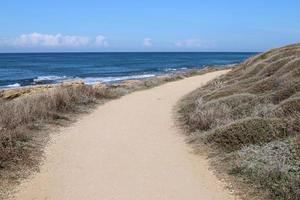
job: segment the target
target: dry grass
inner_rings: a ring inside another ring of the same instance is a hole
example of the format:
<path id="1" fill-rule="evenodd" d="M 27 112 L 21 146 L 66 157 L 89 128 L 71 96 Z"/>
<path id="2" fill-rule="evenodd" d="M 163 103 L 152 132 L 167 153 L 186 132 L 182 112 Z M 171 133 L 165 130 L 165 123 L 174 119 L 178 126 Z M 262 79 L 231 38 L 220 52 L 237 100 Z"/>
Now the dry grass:
<path id="1" fill-rule="evenodd" d="M 293 134 L 295 129 L 297 125 L 295 124 L 290 125 L 289 122 L 276 118 L 248 118 L 241 120 L 232 122 L 229 124 L 215 130 L 210 134 L 207 137 L 205 142 L 215 145 L 219 148 L 228 152 L 238 150 L 246 146 L 253 144 L 260 144 L 260 145 L 276 140 L 287 137 Z"/>
<path id="2" fill-rule="evenodd" d="M 251 58 L 237 66 L 228 74 L 213 81 L 184 98 L 179 109 L 180 121 L 186 129 L 189 140 L 196 144 L 206 144 L 211 150 L 218 165 L 224 165 L 223 170 L 228 171 L 248 183 L 269 191 L 271 199 L 300 199 L 299 143 L 289 141 L 299 141 L 300 129 L 300 44 L 277 48 Z M 194 145 L 196 149 L 200 145 Z"/>

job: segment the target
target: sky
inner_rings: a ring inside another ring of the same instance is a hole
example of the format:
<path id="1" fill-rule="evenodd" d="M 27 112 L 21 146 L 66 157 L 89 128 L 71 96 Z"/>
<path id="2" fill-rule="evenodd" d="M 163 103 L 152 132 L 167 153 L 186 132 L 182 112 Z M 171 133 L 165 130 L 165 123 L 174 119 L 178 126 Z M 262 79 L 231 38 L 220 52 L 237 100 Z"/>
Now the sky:
<path id="1" fill-rule="evenodd" d="M 240 51 L 257 52 L 293 43 L 300 42 L 300 0 L 294 0 L 253 0 L 249 1 L 235 0 L 107 0 L 29 0 L 23 1 L 17 0 L 1 1 L 0 12 L 0 52 L 96 52 L 136 52 L 173 51 L 184 52 L 219 51 L 236 52 Z"/>

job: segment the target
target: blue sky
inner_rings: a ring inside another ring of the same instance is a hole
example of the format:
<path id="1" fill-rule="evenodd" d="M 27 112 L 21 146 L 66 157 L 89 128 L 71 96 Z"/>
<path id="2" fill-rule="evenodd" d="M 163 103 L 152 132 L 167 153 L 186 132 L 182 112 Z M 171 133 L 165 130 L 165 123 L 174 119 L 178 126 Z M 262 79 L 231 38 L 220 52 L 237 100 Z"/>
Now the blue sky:
<path id="1" fill-rule="evenodd" d="M 0 52 L 19 52 L 86 51 L 260 51 L 300 41 L 300 0 L 277 1 L 273 0 L 253 0 L 249 1 L 233 0 L 127 0 L 87 0 L 83 1 L 71 0 L 29 0 L 23 1 L 12 0 L 1 2 L 0 11 Z"/>

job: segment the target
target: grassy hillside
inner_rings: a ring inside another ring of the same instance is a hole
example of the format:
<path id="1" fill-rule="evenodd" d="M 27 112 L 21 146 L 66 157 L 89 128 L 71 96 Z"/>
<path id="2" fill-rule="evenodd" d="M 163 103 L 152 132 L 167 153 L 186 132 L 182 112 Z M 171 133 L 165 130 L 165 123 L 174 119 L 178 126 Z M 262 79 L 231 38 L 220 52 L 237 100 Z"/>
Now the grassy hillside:
<path id="1" fill-rule="evenodd" d="M 235 177 L 240 181 L 246 182 L 268 192 L 271 199 L 300 199 L 300 44 L 296 44 L 277 49 L 274 49 L 251 58 L 237 66 L 228 74 L 193 92 L 182 101 L 179 112 L 181 121 L 185 127 L 190 142 L 196 149 L 206 144 L 213 153 L 212 157 L 216 166 L 224 166 L 222 170 Z"/>

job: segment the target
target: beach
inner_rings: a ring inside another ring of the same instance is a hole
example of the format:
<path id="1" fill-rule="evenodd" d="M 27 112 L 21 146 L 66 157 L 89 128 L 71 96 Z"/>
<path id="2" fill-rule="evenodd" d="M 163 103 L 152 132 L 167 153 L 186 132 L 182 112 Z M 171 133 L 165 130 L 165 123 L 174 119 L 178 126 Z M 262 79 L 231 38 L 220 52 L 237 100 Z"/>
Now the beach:
<path id="1" fill-rule="evenodd" d="M 120 199 L 125 200 L 140 199 L 234 199 L 230 192 L 224 189 L 224 183 L 220 182 L 209 169 L 208 160 L 204 157 L 199 157 L 191 153 L 189 148 L 185 145 L 184 140 L 179 134 L 180 130 L 175 126 L 174 117 L 174 107 L 183 96 L 218 76 L 225 74 L 229 70 L 223 70 L 168 83 L 148 90 L 135 92 L 100 106 L 90 114 L 80 119 L 73 125 L 62 130 L 57 134 L 52 135 L 51 140 L 45 151 L 45 159 L 42 164 L 39 172 L 24 181 L 18 188 L 14 199 L 18 200 L 47 199 L 51 200 L 84 199 Z"/>

